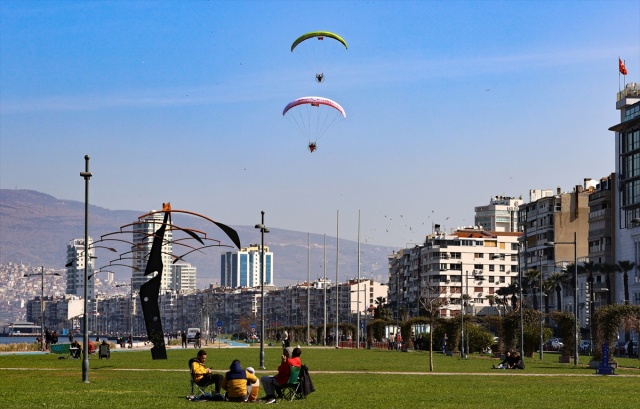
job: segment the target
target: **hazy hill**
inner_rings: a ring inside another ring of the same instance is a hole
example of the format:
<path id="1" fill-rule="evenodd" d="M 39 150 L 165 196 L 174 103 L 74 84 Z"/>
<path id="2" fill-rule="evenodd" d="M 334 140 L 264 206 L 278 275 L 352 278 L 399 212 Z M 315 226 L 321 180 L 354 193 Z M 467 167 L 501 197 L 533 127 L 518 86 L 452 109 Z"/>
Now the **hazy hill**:
<path id="1" fill-rule="evenodd" d="M 59 269 L 66 263 L 66 246 L 71 239 L 84 237 L 84 202 L 58 199 L 44 193 L 28 190 L 0 189 L 0 263 L 17 262 Z M 307 233 L 280 229 L 269 226 L 270 232 L 265 235 L 265 243 L 274 253 L 274 275 L 277 286 L 305 281 L 307 277 Z M 113 211 L 90 204 L 89 215 L 89 235 L 95 239 L 107 233 L 117 231 L 124 225 L 134 221 L 149 210 L 137 211 Z M 361 276 L 372 277 L 387 282 L 387 256 L 396 249 L 384 246 L 377 246 L 361 243 Z M 220 281 L 220 252 L 232 249 L 205 249 L 203 253 L 193 252 L 185 260 L 198 268 L 198 287 L 202 288 L 209 283 Z M 357 276 L 357 242 L 340 239 L 339 272 L 340 281 Z M 311 234 L 310 268 L 312 280 L 324 275 L 323 258 L 323 235 Z M 190 227 L 206 231 L 210 236 L 230 245 L 224 233 L 208 222 L 197 218 L 176 216 L 173 221 L 183 227 Z M 336 281 L 336 238 L 326 236 L 326 274 L 329 279 Z M 237 230 L 243 246 L 261 241 L 259 231 L 252 226 L 230 226 Z M 108 264 L 113 258 L 117 258 L 117 254 L 97 249 L 97 267 Z M 113 269 L 119 281 L 129 280 L 131 272 L 127 267 Z M 109 244 L 122 252 L 129 250 Z M 129 234 L 125 239 L 132 240 Z"/>

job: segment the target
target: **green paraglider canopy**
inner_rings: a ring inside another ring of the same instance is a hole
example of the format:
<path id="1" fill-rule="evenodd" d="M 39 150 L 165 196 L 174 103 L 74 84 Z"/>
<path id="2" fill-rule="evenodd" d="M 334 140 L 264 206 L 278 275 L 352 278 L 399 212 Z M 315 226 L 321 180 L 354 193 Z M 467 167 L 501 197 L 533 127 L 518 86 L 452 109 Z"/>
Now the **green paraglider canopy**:
<path id="1" fill-rule="evenodd" d="M 291 46 L 292 53 L 297 45 L 306 40 L 312 38 L 317 38 L 321 40 L 326 37 L 334 39 L 338 41 L 343 44 L 346 49 L 348 48 L 346 41 L 341 37 L 334 33 L 329 32 L 325 31 L 315 31 L 304 34 L 295 40 Z"/>

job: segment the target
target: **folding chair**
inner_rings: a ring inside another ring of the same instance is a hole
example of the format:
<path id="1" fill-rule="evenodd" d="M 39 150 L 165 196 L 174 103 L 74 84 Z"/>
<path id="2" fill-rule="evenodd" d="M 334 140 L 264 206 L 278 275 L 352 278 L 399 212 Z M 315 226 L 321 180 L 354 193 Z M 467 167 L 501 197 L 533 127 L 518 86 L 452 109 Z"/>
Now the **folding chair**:
<path id="1" fill-rule="evenodd" d="M 109 345 L 104 344 L 100 344 L 98 354 L 99 352 L 99 359 L 105 358 L 109 359 L 110 357 L 110 350 Z"/>
<path id="2" fill-rule="evenodd" d="M 197 362 L 199 360 L 196 358 L 191 358 L 188 363 L 189 367 L 190 375 L 191 397 L 194 398 L 207 394 L 214 395 L 213 390 L 214 384 L 204 386 L 200 386 L 194 379 L 195 374 L 193 370 L 193 362 Z M 207 393 L 207 388 L 212 389 Z"/>
<path id="3" fill-rule="evenodd" d="M 301 367 L 291 366 L 290 369 L 290 375 L 288 381 L 286 385 L 282 386 L 280 392 L 283 399 L 291 401 L 295 399 L 304 399 L 305 397 L 302 388 L 302 384 L 300 381 L 300 375 Z"/>

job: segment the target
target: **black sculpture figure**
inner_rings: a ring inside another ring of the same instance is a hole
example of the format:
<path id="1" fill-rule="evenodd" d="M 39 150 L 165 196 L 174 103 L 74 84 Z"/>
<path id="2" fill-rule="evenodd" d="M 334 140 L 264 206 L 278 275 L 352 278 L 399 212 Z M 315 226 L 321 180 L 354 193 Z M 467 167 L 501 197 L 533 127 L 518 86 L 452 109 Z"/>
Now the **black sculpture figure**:
<path id="1" fill-rule="evenodd" d="M 146 327 L 149 340 L 154 344 L 151 349 L 152 359 L 167 359 L 166 350 L 158 301 L 163 269 L 162 254 L 162 245 L 164 240 L 164 236 L 170 212 L 165 212 L 163 222 L 155 234 L 144 274 L 146 276 L 157 272 L 156 276 L 152 278 L 140 287 L 140 298 Z"/>
<path id="2" fill-rule="evenodd" d="M 163 207 L 164 216 L 162 226 L 155 232 L 144 275 L 147 276 L 156 273 L 156 275 L 140 287 L 140 298 L 146 327 L 149 340 L 154 344 L 151 349 L 152 359 L 167 359 L 164 337 L 158 302 L 163 270 L 162 254 L 162 250 L 166 228 L 171 225 L 171 216 L 172 211 L 169 203 L 165 203 Z M 235 230 L 221 223 L 216 222 L 204 216 L 192 212 L 175 210 L 172 212 L 177 212 L 190 214 L 198 216 L 210 221 L 220 227 L 234 243 L 239 249 L 241 246 L 239 238 Z M 176 228 L 185 232 L 202 244 L 204 244 L 202 240 L 197 234 L 190 230 L 181 228 Z M 159 212 L 152 212 L 151 214 Z"/>

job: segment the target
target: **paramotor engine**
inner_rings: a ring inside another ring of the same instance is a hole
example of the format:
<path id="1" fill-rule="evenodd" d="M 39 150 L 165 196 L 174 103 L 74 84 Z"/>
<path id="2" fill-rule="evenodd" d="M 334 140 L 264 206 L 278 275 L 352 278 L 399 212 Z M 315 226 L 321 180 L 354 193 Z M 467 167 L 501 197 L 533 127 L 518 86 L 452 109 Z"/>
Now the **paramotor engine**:
<path id="1" fill-rule="evenodd" d="M 283 111 L 282 115 L 296 124 L 296 125 L 308 140 L 308 147 L 311 153 L 317 149 L 317 141 L 335 124 L 342 121 L 346 118 L 346 113 L 342 107 L 336 102 L 326 98 L 314 96 L 310 96 L 297 99 L 287 104 Z"/>
<path id="2" fill-rule="evenodd" d="M 296 49 L 295 54 L 306 64 L 315 71 L 315 78 L 318 83 L 322 83 L 325 78 L 325 72 L 327 68 L 333 60 L 334 54 L 340 51 L 343 45 L 345 50 L 348 49 L 346 41 L 341 37 L 334 33 L 326 31 L 315 31 L 304 34 L 296 39 L 291 46 L 291 53 Z"/>

